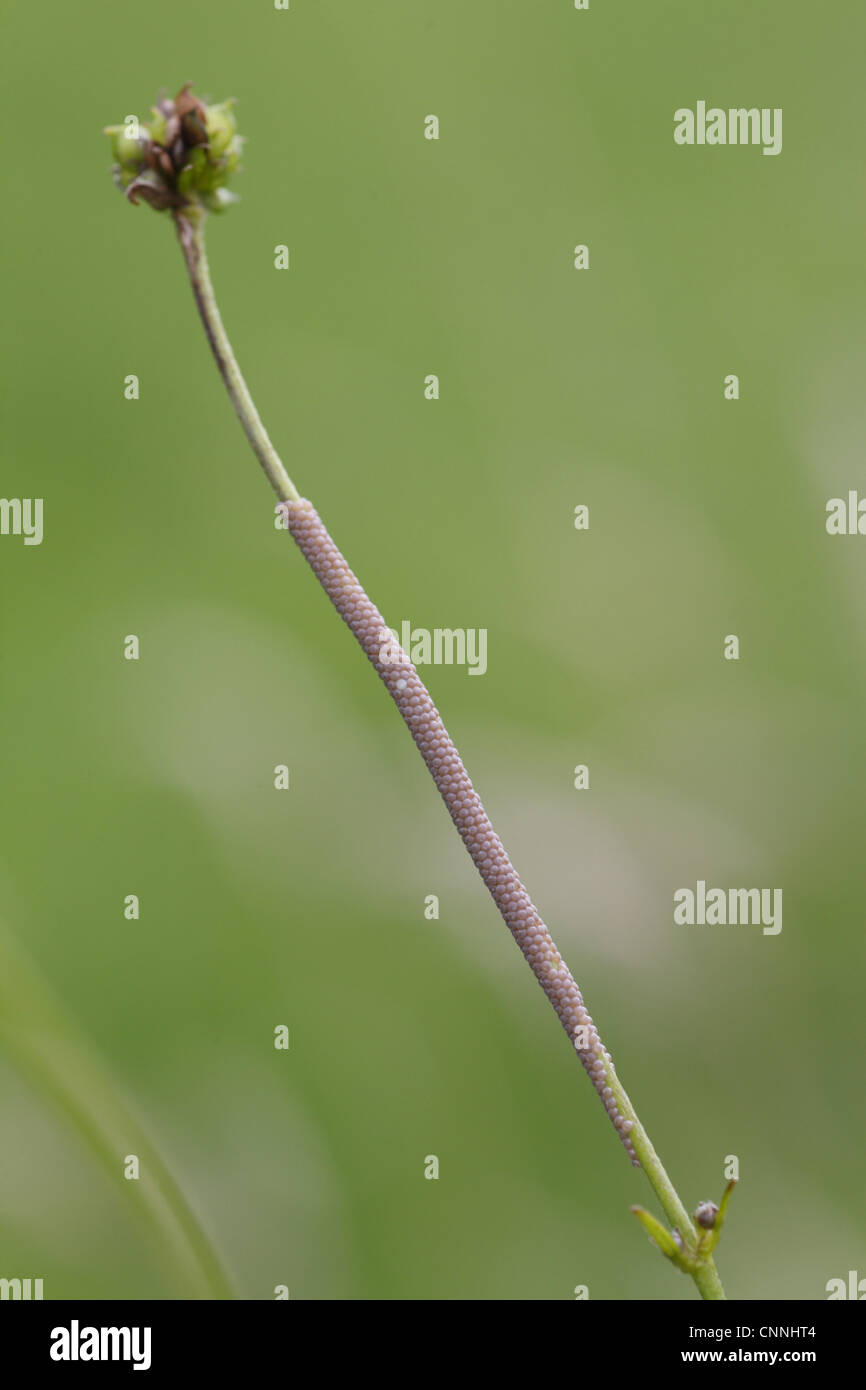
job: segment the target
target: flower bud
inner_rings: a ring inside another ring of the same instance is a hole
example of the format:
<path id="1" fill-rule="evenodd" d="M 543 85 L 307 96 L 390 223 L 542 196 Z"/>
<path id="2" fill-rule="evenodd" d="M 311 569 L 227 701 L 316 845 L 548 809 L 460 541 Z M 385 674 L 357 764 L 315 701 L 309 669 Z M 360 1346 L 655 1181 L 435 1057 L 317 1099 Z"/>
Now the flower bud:
<path id="1" fill-rule="evenodd" d="M 234 99 L 208 106 L 193 95 L 190 84 L 185 84 L 173 100 L 160 97 L 148 125 L 140 125 L 139 138 L 132 138 L 127 125 L 106 128 L 115 162 L 112 172 L 117 185 L 134 204 L 143 199 L 157 211 L 191 211 L 200 207 L 219 212 L 237 199 L 227 188 L 228 177 L 238 169 L 242 145 L 232 108 Z"/>
<path id="2" fill-rule="evenodd" d="M 694 1218 L 697 1224 L 703 1229 L 708 1230 L 712 1230 L 715 1225 L 719 1209 L 717 1205 L 710 1201 L 702 1201 L 698 1205 L 694 1213 Z"/>

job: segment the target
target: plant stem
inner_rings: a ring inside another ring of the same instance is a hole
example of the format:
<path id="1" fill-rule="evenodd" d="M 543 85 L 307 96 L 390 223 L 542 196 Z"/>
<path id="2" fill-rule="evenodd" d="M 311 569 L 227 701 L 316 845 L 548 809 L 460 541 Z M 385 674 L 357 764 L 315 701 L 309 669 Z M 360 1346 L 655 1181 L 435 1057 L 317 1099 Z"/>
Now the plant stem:
<path id="1" fill-rule="evenodd" d="M 28 1077 L 35 1090 L 65 1116 L 135 1210 L 166 1269 L 190 1298 L 227 1301 L 235 1296 L 210 1240 L 152 1140 L 128 1109 L 108 1073 L 21 947 L 0 927 L 0 1036 L 21 1073 Z M 140 1159 L 140 1179 L 125 1181 L 123 1174 L 124 1157 L 132 1152 Z"/>
<path id="2" fill-rule="evenodd" d="M 673 1230 L 679 1230 L 688 1247 L 694 1248 L 698 1238 L 693 1222 L 676 1190 L 614 1069 L 612 1061 L 607 1078 L 617 1100 L 620 1111 L 632 1124 L 630 1135 L 635 1151 Z M 726 1300 L 726 1295 L 711 1255 L 699 1263 L 692 1276 L 701 1295 L 706 1300 Z"/>
<path id="3" fill-rule="evenodd" d="M 299 496 L 264 427 L 238 365 L 222 322 L 209 273 L 204 237 L 204 212 L 192 210 L 187 214 L 175 214 L 175 223 L 202 321 L 214 356 L 230 398 L 253 450 L 280 501 L 298 501 Z"/>
<path id="4" fill-rule="evenodd" d="M 508 927 L 555 1010 L 634 1164 L 643 1168 L 671 1225 L 678 1229 L 687 1248 L 692 1251 L 697 1241 L 695 1228 L 623 1088 L 577 986 L 491 824 L 434 703 L 412 663 L 346 563 L 311 503 L 299 496 L 264 429 L 236 361 L 217 308 L 204 247 L 204 215 L 196 210 L 191 217 L 179 212 L 174 215 L 196 302 L 217 364 L 243 428 L 279 500 L 286 525 L 335 607 L 352 631 L 400 710 L 467 848 Z M 726 1297 L 711 1258 L 700 1261 L 692 1276 L 705 1300 Z"/>

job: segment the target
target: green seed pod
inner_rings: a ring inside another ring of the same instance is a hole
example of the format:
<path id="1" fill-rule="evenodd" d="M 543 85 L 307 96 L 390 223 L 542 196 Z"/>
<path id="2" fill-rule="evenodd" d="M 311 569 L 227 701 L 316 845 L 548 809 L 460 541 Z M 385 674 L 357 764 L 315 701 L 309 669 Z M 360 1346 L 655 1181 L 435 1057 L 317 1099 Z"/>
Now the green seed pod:
<path id="1" fill-rule="evenodd" d="M 158 144 L 163 145 L 165 141 L 167 125 L 167 119 L 165 114 L 157 107 L 151 107 L 152 118 L 149 123 L 150 134 L 153 141 Z"/>
<path id="2" fill-rule="evenodd" d="M 151 137 L 147 127 L 140 126 L 140 139 L 129 138 L 124 126 L 105 127 L 104 133 L 110 137 L 113 157 L 122 172 L 134 175 L 141 170 L 144 164 L 146 146 Z"/>
<path id="3" fill-rule="evenodd" d="M 194 193 L 205 185 L 209 176 L 207 155 L 204 146 L 196 146 L 188 152 L 188 162 L 177 176 L 177 186 L 179 191 L 185 195 Z"/>
<path id="4" fill-rule="evenodd" d="M 235 135 L 227 149 L 224 160 L 226 172 L 231 173 L 237 170 L 240 166 L 240 159 L 244 142 L 244 138 L 239 135 Z"/>
<path id="5" fill-rule="evenodd" d="M 226 153 L 237 133 L 237 124 L 233 111 L 234 99 L 229 99 L 222 103 L 205 107 L 205 127 L 207 134 L 210 153 L 215 159 Z"/>

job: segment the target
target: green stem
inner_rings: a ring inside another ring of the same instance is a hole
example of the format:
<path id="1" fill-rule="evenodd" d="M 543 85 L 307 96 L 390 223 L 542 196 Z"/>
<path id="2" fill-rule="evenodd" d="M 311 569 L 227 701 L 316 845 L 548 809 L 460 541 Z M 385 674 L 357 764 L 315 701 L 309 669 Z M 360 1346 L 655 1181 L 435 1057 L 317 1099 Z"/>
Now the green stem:
<path id="1" fill-rule="evenodd" d="M 68 1120 L 132 1206 L 170 1274 L 190 1298 L 215 1300 L 230 1300 L 236 1297 L 206 1233 L 153 1142 L 126 1106 L 107 1072 L 36 968 L 5 930 L 0 930 L 0 1037 L 22 1075 Z M 140 1178 L 127 1180 L 123 1176 L 124 1158 L 131 1153 L 139 1158 Z"/>
<path id="2" fill-rule="evenodd" d="M 183 213 L 176 213 L 174 219 L 198 308 L 211 348 L 230 398 L 251 446 L 279 500 L 284 502 L 301 500 L 265 429 L 236 360 L 222 321 L 214 293 L 207 260 L 204 237 L 204 213 L 193 208 Z"/>
<path id="3" fill-rule="evenodd" d="M 630 1099 L 611 1064 L 607 1069 L 607 1079 L 622 1115 L 632 1122 L 630 1138 L 646 1175 L 672 1228 L 679 1231 L 688 1248 L 696 1248 L 698 1237 L 694 1224 L 677 1192 L 636 1112 Z M 726 1296 L 713 1260 L 708 1257 L 699 1263 L 692 1276 L 704 1300 L 724 1300 Z"/>
<path id="4" fill-rule="evenodd" d="M 672 1228 L 678 1229 L 687 1242 L 696 1242 L 697 1237 L 693 1223 L 645 1130 L 639 1119 L 630 1099 L 611 1064 L 607 1069 L 607 1080 L 616 1098 L 620 1113 L 633 1124 L 629 1135 L 642 1167 L 655 1192 Z"/>
<path id="5" fill-rule="evenodd" d="M 711 1257 L 700 1265 L 692 1276 L 701 1295 L 704 1300 L 726 1300 L 726 1295 L 713 1259 Z"/>
<path id="6" fill-rule="evenodd" d="M 252 448 L 280 502 L 299 501 L 299 496 L 265 430 L 235 358 L 220 316 L 209 272 L 204 240 L 204 212 L 195 209 L 174 215 L 196 302 L 206 334 L 227 390 Z M 671 1225 L 678 1229 L 689 1251 L 696 1247 L 697 1237 L 692 1221 L 663 1166 L 611 1064 L 608 1070 L 608 1082 L 617 1100 L 621 1115 L 633 1122 L 630 1136 L 634 1149 Z M 711 1257 L 697 1262 L 692 1276 L 704 1299 L 725 1299 L 725 1294 Z"/>

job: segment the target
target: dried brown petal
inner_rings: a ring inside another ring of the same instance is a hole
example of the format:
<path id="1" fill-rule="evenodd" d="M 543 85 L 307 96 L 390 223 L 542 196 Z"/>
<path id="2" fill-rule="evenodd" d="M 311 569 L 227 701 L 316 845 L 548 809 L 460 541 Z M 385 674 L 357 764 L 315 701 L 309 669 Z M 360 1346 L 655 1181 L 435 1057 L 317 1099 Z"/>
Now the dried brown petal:
<path id="1" fill-rule="evenodd" d="M 140 198 L 144 199 L 151 207 L 158 211 L 163 211 L 174 205 L 172 192 L 156 174 L 150 171 L 146 171 L 131 182 L 125 190 L 126 195 L 130 202 L 137 205 Z"/>
<path id="2" fill-rule="evenodd" d="M 205 111 L 203 103 L 191 93 L 192 84 L 188 82 L 184 84 L 175 97 L 173 105 L 178 116 L 181 120 L 190 113 L 197 112 L 203 123 Z"/>

